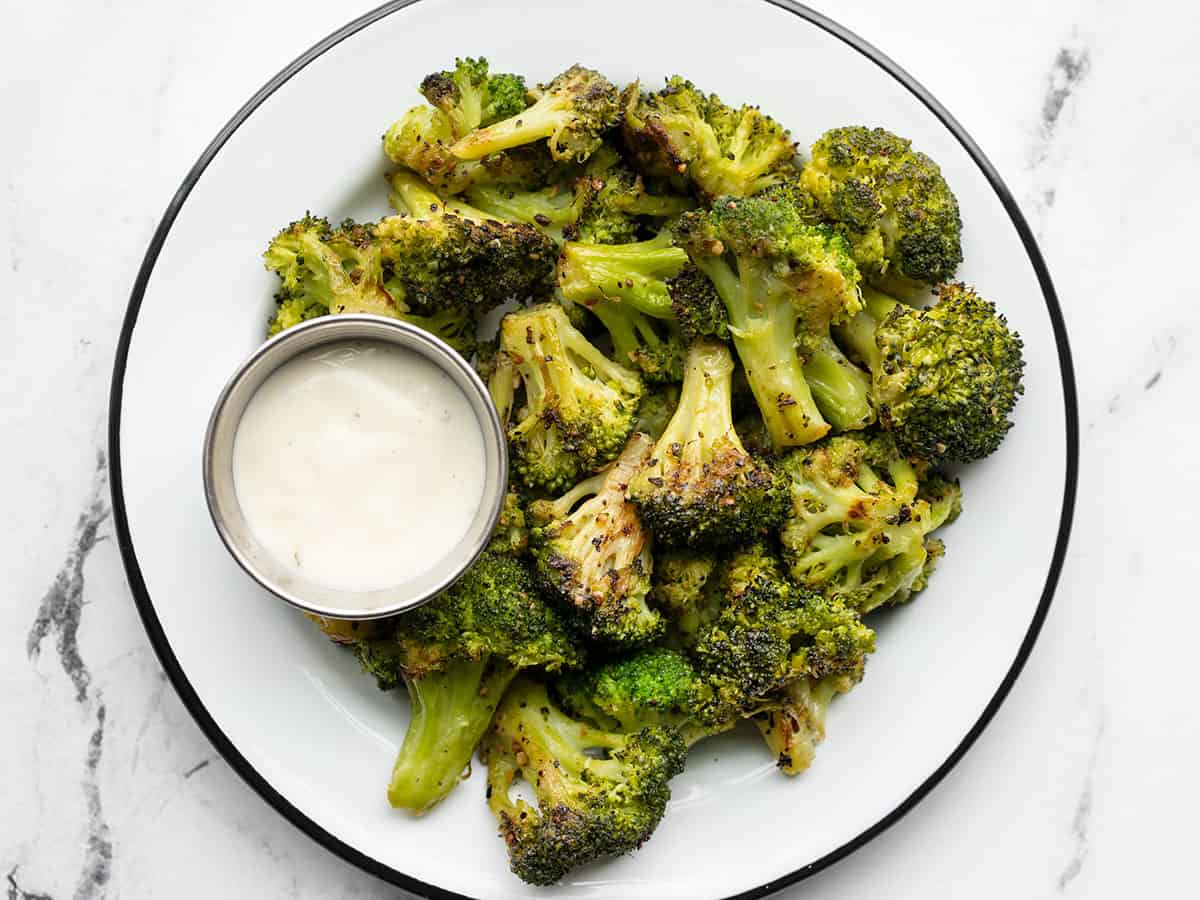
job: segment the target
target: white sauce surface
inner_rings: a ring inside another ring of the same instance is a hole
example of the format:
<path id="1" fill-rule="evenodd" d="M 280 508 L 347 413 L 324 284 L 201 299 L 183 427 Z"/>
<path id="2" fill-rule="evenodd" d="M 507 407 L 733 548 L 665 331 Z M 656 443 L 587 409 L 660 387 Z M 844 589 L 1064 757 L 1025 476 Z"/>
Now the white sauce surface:
<path id="1" fill-rule="evenodd" d="M 253 395 L 239 424 L 232 452 L 235 491 L 249 527 L 267 552 L 296 573 L 327 588 L 364 591 L 394 587 L 426 571 L 445 558 L 465 534 L 477 511 L 484 491 L 485 452 L 482 433 L 466 396 L 447 374 L 417 353 L 379 342 L 349 341 L 304 352 L 272 373 Z"/>

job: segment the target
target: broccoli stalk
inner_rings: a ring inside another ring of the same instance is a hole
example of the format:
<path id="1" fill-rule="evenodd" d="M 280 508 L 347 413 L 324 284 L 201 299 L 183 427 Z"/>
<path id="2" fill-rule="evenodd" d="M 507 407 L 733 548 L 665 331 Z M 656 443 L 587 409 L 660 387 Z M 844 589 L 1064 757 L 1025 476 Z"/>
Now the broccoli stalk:
<path id="1" fill-rule="evenodd" d="M 354 644 L 362 668 L 374 676 L 382 689 L 394 689 L 405 683 L 412 701 L 412 718 L 394 767 L 387 795 L 392 805 L 421 815 L 439 802 L 456 786 L 510 681 L 522 668 L 539 667 L 552 671 L 579 664 L 581 655 L 557 612 L 540 600 L 531 576 L 522 561 L 507 553 L 487 549 L 455 585 L 422 607 L 394 619 L 392 634 L 375 634 Z"/>
<path id="2" fill-rule="evenodd" d="M 732 423 L 731 400 L 732 357 L 724 344 L 704 340 L 693 345 L 688 352 L 680 401 L 677 410 L 658 441 L 649 464 L 634 477 L 629 486 L 629 496 L 659 541 L 668 546 L 723 546 L 752 539 L 778 523 L 786 508 L 786 495 L 775 472 L 746 453 Z"/>
<path id="3" fill-rule="evenodd" d="M 508 848 L 512 871 L 528 884 L 551 885 L 577 866 L 616 854 L 631 852 L 649 839 L 664 814 L 670 794 L 668 782 L 683 769 L 687 747 L 676 728 L 652 724 L 630 734 L 607 731 L 569 716 L 556 706 L 543 685 L 522 677 L 513 683 L 500 706 L 483 746 L 488 768 L 488 799 Z M 536 796 L 536 806 L 509 795 L 518 779 L 529 785 Z"/>
<path id="4" fill-rule="evenodd" d="M 646 604 L 651 575 L 650 535 L 642 526 L 634 507 L 624 497 L 631 478 L 645 463 L 654 447 L 651 438 L 635 433 L 620 456 L 607 470 L 582 482 L 556 500 L 535 501 L 529 508 L 529 518 L 533 525 L 530 536 L 537 572 L 546 592 L 563 602 L 593 639 L 616 644 L 646 643 L 662 632 L 663 623 L 659 613 Z"/>
<path id="5" fill-rule="evenodd" d="M 632 429 L 643 384 L 637 374 L 607 358 L 571 325 L 562 307 L 547 304 L 513 312 L 503 318 L 500 329 L 501 354 L 507 356 L 507 363 L 498 366 L 490 388 L 498 410 L 514 409 L 508 432 L 516 472 L 529 487 L 552 491 L 564 489 L 618 456 Z M 513 409 L 517 377 L 520 381 L 521 403 Z"/>
<path id="6" fill-rule="evenodd" d="M 405 680 L 412 706 L 410 722 L 394 765 L 388 789 L 388 800 L 391 805 L 418 814 L 428 811 L 449 793 L 468 765 L 475 746 L 486 730 L 505 691 L 519 669 L 502 660 L 487 657 L 450 662 L 444 670 Z"/>
<path id="7" fill-rule="evenodd" d="M 810 767 L 815 755 L 817 745 L 824 739 L 826 714 L 833 697 L 850 690 L 857 681 L 843 673 L 819 678 L 804 677 L 790 681 L 778 693 L 776 699 L 779 704 L 754 715 L 753 719 L 768 746 L 775 756 L 780 772 L 793 777 Z"/>
<path id="8" fill-rule="evenodd" d="M 861 308 L 857 271 L 842 239 L 824 227 L 805 224 L 799 210 L 781 198 L 719 199 L 709 212 L 685 214 L 680 223 L 683 241 L 695 265 L 710 278 L 729 313 L 729 329 L 765 423 L 776 447 L 803 445 L 823 437 L 832 422 L 842 430 L 862 428 L 874 421 L 868 376 L 848 361 L 829 336 L 830 326 L 850 317 Z"/>
<path id="9" fill-rule="evenodd" d="M 836 336 L 872 372 L 874 396 L 881 424 L 892 432 L 904 452 L 927 459 L 967 462 L 985 457 L 997 449 L 1011 427 L 1009 417 L 1022 391 L 1022 342 L 991 303 L 963 284 L 942 284 L 938 289 L 939 300 L 929 309 L 915 309 L 869 288 L 863 291 L 865 308 L 836 331 Z"/>
<path id="10" fill-rule="evenodd" d="M 532 106 L 500 121 L 468 133 L 451 146 L 451 153 L 461 160 L 476 160 L 494 153 L 546 139 L 553 159 L 583 162 L 600 146 L 602 133 L 617 121 L 619 113 L 617 88 L 599 73 L 576 65 L 559 75 L 546 86 Z"/>
<path id="11" fill-rule="evenodd" d="M 610 334 L 615 358 L 636 367 L 646 382 L 652 384 L 677 383 L 682 380 L 683 363 L 685 347 L 679 330 L 672 321 L 649 317 L 632 306 L 598 299 L 589 308 Z"/>

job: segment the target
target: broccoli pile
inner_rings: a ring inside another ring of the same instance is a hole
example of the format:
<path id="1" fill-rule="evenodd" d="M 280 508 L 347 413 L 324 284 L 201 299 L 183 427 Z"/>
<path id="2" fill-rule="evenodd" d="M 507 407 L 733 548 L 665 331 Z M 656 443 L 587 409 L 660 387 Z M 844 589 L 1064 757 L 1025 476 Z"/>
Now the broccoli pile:
<path id="1" fill-rule="evenodd" d="M 909 602 L 929 586 L 962 503 L 959 481 L 946 467 L 983 459 L 1000 447 L 1023 389 L 1022 342 L 992 302 L 958 279 L 963 231 L 957 202 L 936 162 L 884 128 L 835 127 L 801 152 L 781 122 L 753 105 L 731 105 L 678 76 L 651 92 L 576 64 L 537 87 L 466 57 L 418 85 L 425 102 L 403 114 L 383 135 L 390 217 L 341 225 L 307 214 L 276 234 L 264 257 L 280 280 L 269 337 L 319 315 L 367 313 L 403 319 L 441 337 L 475 365 L 506 429 L 511 465 L 507 496 L 488 547 L 458 582 L 417 610 L 386 620 L 351 622 L 313 618 L 384 689 L 408 694 L 412 712 L 386 794 L 393 807 L 427 813 L 460 783 L 476 752 L 487 766 L 486 795 L 516 875 L 533 885 L 553 884 L 581 865 L 640 848 L 660 823 L 691 745 L 748 721 L 754 724 L 781 772 L 793 776 L 812 766 L 835 700 L 861 682 L 876 646 L 875 610 Z"/>

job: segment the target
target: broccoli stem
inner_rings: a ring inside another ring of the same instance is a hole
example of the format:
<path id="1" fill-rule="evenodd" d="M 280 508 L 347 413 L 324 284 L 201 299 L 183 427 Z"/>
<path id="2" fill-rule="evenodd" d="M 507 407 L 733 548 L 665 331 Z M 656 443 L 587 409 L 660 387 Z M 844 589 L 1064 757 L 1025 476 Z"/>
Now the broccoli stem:
<path id="1" fill-rule="evenodd" d="M 611 336 L 616 357 L 621 363 L 632 367 L 637 365 L 637 360 L 644 347 L 657 348 L 664 342 L 653 330 L 646 319 L 638 314 L 636 310 L 631 314 L 609 301 L 601 300 L 589 307 L 606 328 Z"/>
<path id="2" fill-rule="evenodd" d="M 733 361 L 725 346 L 714 341 L 694 344 L 689 352 L 679 401 L 675 413 L 656 444 L 656 451 L 679 444 L 679 459 L 702 465 L 713 460 L 713 443 L 724 440 L 739 452 L 745 452 L 733 425 L 731 411 Z"/>
<path id="3" fill-rule="evenodd" d="M 561 127 L 569 123 L 573 115 L 570 104 L 552 94 L 546 94 L 531 107 L 511 118 L 503 120 L 485 128 L 475 130 L 456 142 L 450 149 L 455 157 L 465 160 L 477 160 L 494 153 L 531 143 L 551 136 Z"/>
<path id="4" fill-rule="evenodd" d="M 501 698 L 519 669 L 506 662 L 487 658 L 452 662 L 445 670 L 405 680 L 412 703 L 412 717 L 394 766 L 388 790 L 388 803 L 418 815 L 425 813 L 448 795 L 457 783 L 470 761 L 474 749 L 486 730 Z"/>
<path id="5" fill-rule="evenodd" d="M 644 314 L 657 318 L 672 318 L 673 314 L 666 279 L 676 276 L 688 261 L 687 252 L 673 245 L 671 234 L 665 231 L 651 240 L 625 244 L 593 244 L 572 242 L 565 245 L 559 267 L 559 282 L 564 295 L 576 302 L 586 305 L 605 299 L 626 303 Z"/>
<path id="6" fill-rule="evenodd" d="M 827 420 L 839 431 L 858 430 L 868 427 L 875 419 L 871 398 L 871 379 L 867 373 L 853 364 L 830 338 L 825 337 L 809 356 L 803 367 L 805 379 L 811 390 L 818 407 Z"/>
<path id="7" fill-rule="evenodd" d="M 874 289 L 864 286 L 862 289 L 863 309 L 846 323 L 834 328 L 835 335 L 855 360 L 866 368 L 873 374 L 877 374 L 880 370 L 882 359 L 876 340 L 876 331 L 879 325 L 898 304 L 896 300 Z"/>
<path id="8" fill-rule="evenodd" d="M 414 173 L 406 170 L 398 170 L 387 175 L 389 187 L 389 203 L 396 212 L 410 215 L 416 218 L 427 218 L 443 210 L 475 222 L 483 222 L 498 217 L 455 200 L 445 201 L 436 193 L 430 185 Z"/>
<path id="9" fill-rule="evenodd" d="M 813 442 L 826 434 L 830 427 L 816 405 L 797 351 L 795 334 L 798 313 L 790 298 L 770 297 L 771 272 L 768 267 L 752 265 L 746 260 L 739 260 L 741 268 L 737 276 L 720 257 L 702 255 L 695 259 L 696 265 L 710 277 L 729 314 L 731 335 L 768 431 L 776 447 L 796 446 Z"/>

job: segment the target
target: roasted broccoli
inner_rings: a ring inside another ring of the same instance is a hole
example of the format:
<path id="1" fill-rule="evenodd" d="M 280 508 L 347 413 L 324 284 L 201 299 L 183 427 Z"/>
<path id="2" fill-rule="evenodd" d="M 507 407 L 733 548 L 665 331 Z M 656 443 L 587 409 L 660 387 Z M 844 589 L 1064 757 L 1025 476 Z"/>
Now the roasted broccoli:
<path id="1" fill-rule="evenodd" d="M 641 178 L 621 164 L 617 152 L 607 145 L 595 152 L 582 170 L 564 171 L 560 180 L 530 188 L 508 183 L 484 184 L 467 189 L 466 198 L 481 210 L 507 220 L 526 222 L 537 227 L 558 242 L 571 241 L 611 244 L 635 241 L 646 224 L 676 216 L 693 207 L 694 202 L 685 197 L 651 193 Z"/>
<path id="2" fill-rule="evenodd" d="M 405 684 L 412 701 L 412 718 L 394 767 L 388 794 L 391 804 L 420 815 L 441 801 L 457 783 L 510 681 L 523 668 L 540 667 L 550 671 L 580 664 L 581 654 L 558 614 L 538 597 L 530 573 L 519 559 L 486 550 L 454 586 L 425 605 L 396 619 L 394 633 L 359 641 L 355 646 L 361 664 L 385 690 Z"/>
<path id="3" fill-rule="evenodd" d="M 874 650 L 874 632 L 860 621 L 859 615 L 836 596 L 821 594 L 791 582 L 767 546 L 758 543 L 737 551 L 723 561 L 703 590 L 719 590 L 721 599 L 718 613 L 701 631 L 694 650 L 698 670 L 711 684 L 711 698 L 701 706 L 709 720 L 733 714 L 748 716 L 771 707 L 771 695 L 792 680 L 842 675 L 856 681 L 861 678 L 866 656 Z"/>
<path id="4" fill-rule="evenodd" d="M 858 436 L 836 436 L 809 448 L 794 451 L 782 460 L 782 469 L 792 478 L 792 511 L 782 530 L 781 539 L 793 578 L 801 583 L 842 601 L 864 614 L 883 604 L 904 602 L 924 585 L 943 547 L 929 534 L 958 515 L 962 496 L 957 484 L 904 457 L 888 433 Z"/>
<path id="5" fill-rule="evenodd" d="M 510 313 L 500 322 L 501 355 L 489 384 L 493 399 L 507 424 L 514 470 L 528 487 L 551 491 L 563 490 L 618 456 L 631 432 L 643 386 L 639 375 L 607 358 L 570 324 L 562 307 L 546 304 Z M 518 380 L 521 402 L 513 402 Z"/>
<path id="6" fill-rule="evenodd" d="M 457 193 L 476 183 L 507 182 L 526 184 L 541 180 L 553 167 L 553 162 L 543 148 L 521 148 L 515 152 L 491 155 L 481 160 L 466 161 L 454 156 L 450 148 L 458 140 L 473 130 L 519 113 L 526 107 L 528 100 L 523 77 L 505 74 L 490 75 L 486 59 L 457 59 L 455 70 L 430 74 L 421 83 L 421 92 L 433 106 L 419 105 L 410 109 L 388 129 L 383 138 L 384 151 L 391 160 L 417 173 L 441 190 Z"/>
<path id="7" fill-rule="evenodd" d="M 712 553 L 678 549 L 656 554 L 654 571 L 651 583 L 651 598 L 669 620 L 674 639 L 688 649 L 693 648 L 700 637 L 720 612 L 723 599 L 712 576 L 719 563 Z"/>
<path id="8" fill-rule="evenodd" d="M 767 427 L 777 447 L 797 446 L 815 441 L 828 431 L 831 422 L 842 430 L 866 427 L 873 419 L 869 376 L 850 362 L 832 340 L 829 327 L 854 315 L 861 307 L 859 275 L 843 239 L 824 226 L 807 225 L 800 210 L 782 198 L 719 198 L 709 211 L 684 214 L 679 223 L 681 238 L 696 266 L 710 278 L 729 312 L 730 332 Z"/>
<path id="9" fill-rule="evenodd" d="M 643 527 L 635 508 L 624 498 L 630 479 L 647 461 L 654 445 L 647 435 L 634 434 L 618 459 L 602 472 L 582 482 L 557 499 L 533 501 L 528 510 L 532 550 L 539 579 L 546 593 L 562 601 L 593 640 L 619 645 L 647 643 L 663 632 L 661 615 L 647 604 L 652 568 L 649 533 Z"/>
<path id="10" fill-rule="evenodd" d="M 987 456 L 998 448 L 1012 424 L 1009 418 L 1023 389 L 1022 341 L 990 303 L 964 284 L 941 284 L 937 303 L 927 309 L 916 309 L 870 289 L 864 290 L 864 309 L 834 333 L 848 351 L 870 369 L 880 424 L 892 432 L 903 452 L 927 459 L 967 462 Z"/>
<path id="11" fill-rule="evenodd" d="M 557 267 L 557 283 L 564 296 L 580 305 L 589 306 L 603 300 L 628 305 L 649 316 L 666 319 L 673 317 L 671 292 L 666 280 L 679 274 L 688 262 L 687 252 L 675 246 L 670 230 L 664 230 L 654 238 L 639 242 L 619 244 L 597 244 L 570 242 L 563 246 Z"/>
<path id="12" fill-rule="evenodd" d="M 620 113 L 617 88 L 598 72 L 574 65 L 541 88 L 537 99 L 529 108 L 463 136 L 449 149 L 455 157 L 465 160 L 476 160 L 495 153 L 546 139 L 552 159 L 583 162 L 600 146 L 603 133 L 617 122 Z"/>
<path id="13" fill-rule="evenodd" d="M 776 759 L 779 770 L 789 776 L 797 775 L 808 768 L 814 759 L 817 745 L 825 738 L 825 715 L 834 697 L 851 689 L 857 682 L 853 675 L 835 674 L 821 678 L 803 677 L 788 682 L 770 698 L 770 707 L 754 715 L 753 719 Z"/>
<path id="14" fill-rule="evenodd" d="M 475 223 L 437 207 L 419 216 L 392 216 L 370 225 L 348 221 L 333 229 L 326 220 L 310 216 L 289 225 L 273 239 L 265 254 L 266 265 L 282 278 L 277 311 L 268 329 L 271 335 L 308 318 L 329 313 L 371 313 L 404 319 L 437 334 L 464 353 L 473 348 L 476 316 L 505 301 L 543 293 L 555 253 L 553 245 L 537 231 L 523 224 Z"/>
<path id="15" fill-rule="evenodd" d="M 715 342 L 704 341 L 693 344 L 688 353 L 679 407 L 656 444 L 651 462 L 631 481 L 628 494 L 659 541 L 668 546 L 721 546 L 752 539 L 780 522 L 786 508 L 786 492 L 777 473 L 746 453 L 733 426 L 730 403 L 730 384 L 734 364 L 726 346 Z"/>
<path id="16" fill-rule="evenodd" d="M 791 171 L 796 150 L 787 130 L 755 107 L 746 106 L 736 109 L 725 104 L 715 95 L 706 95 L 691 83 L 675 75 L 659 93 L 640 92 L 636 83 L 628 88 L 622 98 L 624 108 L 623 135 L 635 165 L 647 174 L 664 177 L 686 175 L 706 197 L 751 195 L 773 184 L 781 173 Z"/>
<path id="17" fill-rule="evenodd" d="M 526 883 L 552 885 L 575 867 L 611 855 L 631 852 L 649 839 L 664 814 L 670 794 L 668 782 L 684 768 L 687 747 L 677 728 L 652 724 L 630 734 L 607 731 L 567 715 L 554 704 L 543 685 L 521 677 L 510 686 L 483 744 L 488 770 L 488 799 L 507 845 L 512 869 Z M 516 781 L 527 783 L 536 797 L 536 806 L 509 794 Z"/>
<path id="18" fill-rule="evenodd" d="M 951 279 L 962 258 L 959 206 L 935 161 L 912 148 L 911 142 L 884 129 L 852 126 L 829 130 L 813 144 L 811 159 L 803 168 L 801 182 L 823 217 L 838 226 L 850 240 L 855 261 L 869 281 L 880 286 L 906 290 L 924 284 L 933 285 Z"/>

